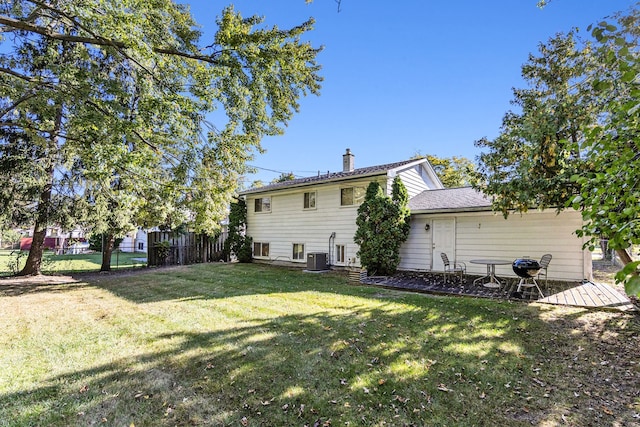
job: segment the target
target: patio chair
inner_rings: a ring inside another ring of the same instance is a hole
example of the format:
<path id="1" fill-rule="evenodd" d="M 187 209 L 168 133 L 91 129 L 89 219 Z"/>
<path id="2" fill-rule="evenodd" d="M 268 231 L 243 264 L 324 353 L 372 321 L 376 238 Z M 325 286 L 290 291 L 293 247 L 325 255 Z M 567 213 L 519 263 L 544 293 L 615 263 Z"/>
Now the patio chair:
<path id="1" fill-rule="evenodd" d="M 547 274 L 548 266 L 552 258 L 552 254 L 544 254 L 539 262 L 541 268 L 537 276 L 539 280 L 543 275 L 545 279 L 545 287 L 548 287 L 548 281 Z"/>
<path id="2" fill-rule="evenodd" d="M 460 283 L 463 283 L 464 279 L 464 274 L 466 274 L 466 264 L 462 262 L 457 262 L 451 263 L 446 253 L 440 253 L 444 265 L 445 279 L 447 283 L 450 276 L 454 276 L 459 274 L 460 278 Z"/>

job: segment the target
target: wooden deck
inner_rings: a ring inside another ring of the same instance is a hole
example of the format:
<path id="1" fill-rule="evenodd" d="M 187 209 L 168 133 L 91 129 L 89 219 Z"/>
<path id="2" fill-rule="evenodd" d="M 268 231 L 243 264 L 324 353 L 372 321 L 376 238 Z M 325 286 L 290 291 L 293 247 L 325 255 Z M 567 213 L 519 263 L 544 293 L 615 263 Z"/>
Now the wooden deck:
<path id="1" fill-rule="evenodd" d="M 537 300 L 537 302 L 551 304 L 590 308 L 613 309 L 623 311 L 637 311 L 635 306 L 626 295 L 624 295 L 609 285 L 589 282 L 586 282 L 582 284 L 550 295 L 544 298 Z"/>

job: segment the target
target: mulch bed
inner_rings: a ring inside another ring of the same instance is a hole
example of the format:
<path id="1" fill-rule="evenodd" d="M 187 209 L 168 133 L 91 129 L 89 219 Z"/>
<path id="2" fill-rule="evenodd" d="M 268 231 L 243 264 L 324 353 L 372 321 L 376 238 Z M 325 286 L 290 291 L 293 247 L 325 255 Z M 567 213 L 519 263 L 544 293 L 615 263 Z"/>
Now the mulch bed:
<path id="1" fill-rule="evenodd" d="M 394 289 L 400 289 L 418 292 L 452 295 L 460 295 L 485 298 L 531 301 L 539 300 L 539 295 L 535 287 L 522 288 L 521 292 L 517 292 L 519 279 L 507 279 L 507 285 L 499 288 L 490 288 L 477 284 L 473 284 L 474 277 L 468 276 L 464 282 L 456 278 L 451 278 L 447 282 L 442 274 L 428 273 L 414 273 L 402 272 L 392 276 L 370 276 L 361 278 L 361 283 L 371 285 L 381 286 Z M 579 285 L 579 283 L 567 282 L 549 282 L 547 287 L 542 280 L 538 283 L 545 296 L 571 288 Z"/>

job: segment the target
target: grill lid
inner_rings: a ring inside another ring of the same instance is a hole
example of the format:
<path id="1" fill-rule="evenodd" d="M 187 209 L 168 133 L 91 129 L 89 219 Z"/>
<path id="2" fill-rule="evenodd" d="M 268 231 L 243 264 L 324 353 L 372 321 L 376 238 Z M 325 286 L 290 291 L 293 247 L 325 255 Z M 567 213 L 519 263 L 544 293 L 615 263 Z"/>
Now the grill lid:
<path id="1" fill-rule="evenodd" d="M 520 277 L 524 278 L 528 278 L 535 277 L 538 273 L 540 271 L 541 267 L 538 261 L 530 259 L 517 259 L 513 262 L 512 267 L 513 271 Z"/>

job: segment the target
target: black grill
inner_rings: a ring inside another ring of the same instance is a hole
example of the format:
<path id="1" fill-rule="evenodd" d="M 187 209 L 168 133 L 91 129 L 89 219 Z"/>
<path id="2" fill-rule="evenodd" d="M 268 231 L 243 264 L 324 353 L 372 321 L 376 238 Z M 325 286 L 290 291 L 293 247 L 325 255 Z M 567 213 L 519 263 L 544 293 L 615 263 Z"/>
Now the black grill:
<path id="1" fill-rule="evenodd" d="M 541 267 L 538 261 L 530 259 L 516 259 L 512 265 L 513 270 L 519 277 L 524 278 L 530 278 L 535 277 L 538 273 L 540 271 Z"/>

